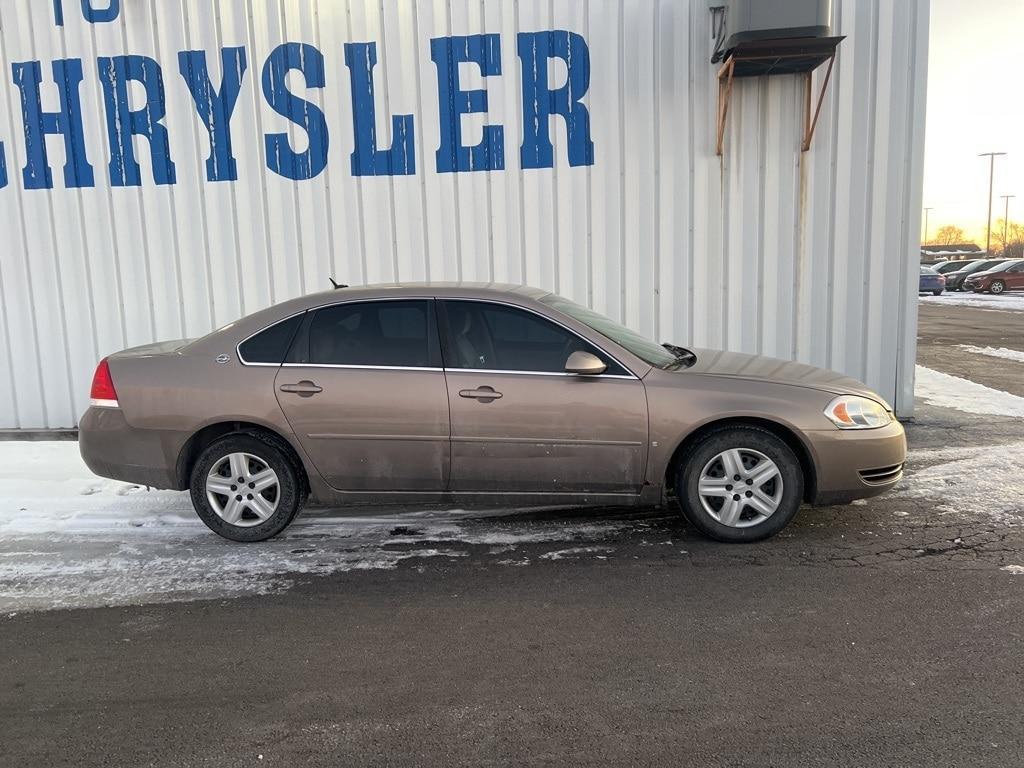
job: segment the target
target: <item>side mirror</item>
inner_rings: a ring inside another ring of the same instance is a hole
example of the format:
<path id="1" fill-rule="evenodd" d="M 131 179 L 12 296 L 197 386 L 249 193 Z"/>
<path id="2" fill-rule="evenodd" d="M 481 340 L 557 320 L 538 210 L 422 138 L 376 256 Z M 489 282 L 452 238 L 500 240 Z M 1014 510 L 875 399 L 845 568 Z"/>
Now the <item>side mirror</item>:
<path id="1" fill-rule="evenodd" d="M 575 351 L 569 357 L 565 365 L 565 371 L 569 373 L 581 375 L 599 375 L 605 372 L 608 366 L 592 353 L 581 351 Z"/>

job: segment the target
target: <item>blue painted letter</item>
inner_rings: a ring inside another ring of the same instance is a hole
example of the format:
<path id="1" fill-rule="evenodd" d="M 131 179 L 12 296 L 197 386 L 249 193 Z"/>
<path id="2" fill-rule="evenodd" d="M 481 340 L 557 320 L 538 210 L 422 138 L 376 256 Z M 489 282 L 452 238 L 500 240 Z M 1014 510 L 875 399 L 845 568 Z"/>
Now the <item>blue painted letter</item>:
<path id="1" fill-rule="evenodd" d="M 205 51 L 183 51 L 179 53 L 179 69 L 191 92 L 198 113 L 208 131 L 211 151 L 206 163 L 207 179 L 212 182 L 238 180 L 237 166 L 232 150 L 230 122 L 241 88 L 241 79 L 247 68 L 245 48 L 223 48 L 221 52 L 222 77 L 220 90 L 216 90 L 210 80 Z"/>
<path id="2" fill-rule="evenodd" d="M 590 71 L 589 51 L 583 36 L 563 30 L 532 33 L 518 33 L 518 52 L 522 66 L 524 140 L 521 149 L 521 163 L 523 168 L 550 168 L 554 166 L 553 149 L 550 137 L 549 116 L 560 115 L 565 119 L 568 139 L 568 160 L 570 166 L 594 165 L 594 148 L 591 140 L 588 108 L 580 102 L 589 87 Z M 567 67 L 567 81 L 562 87 L 553 90 L 548 87 L 548 60 L 555 57 L 563 59 Z"/>
<path id="3" fill-rule="evenodd" d="M 40 61 L 12 63 L 14 83 L 19 87 L 25 135 L 26 163 L 23 171 L 25 189 L 49 189 L 53 187 L 52 174 L 48 162 L 45 138 L 47 134 L 62 135 L 64 139 L 66 162 L 64 168 L 65 187 L 73 188 L 94 186 L 94 174 L 86 154 L 79 93 L 79 87 L 83 77 L 81 59 L 53 60 L 52 67 L 54 79 L 59 88 L 60 112 L 44 112 L 41 105 L 40 84 L 42 80 Z"/>
<path id="4" fill-rule="evenodd" d="M 93 7 L 93 0 L 81 0 L 82 11 L 85 18 L 89 23 L 110 22 L 116 20 L 120 12 L 120 0 L 108 0 L 107 7 L 98 9 Z"/>
<path id="5" fill-rule="evenodd" d="M 5 188 L 8 183 L 8 178 L 6 162 L 5 148 L 3 142 L 0 142 L 0 189 Z"/>
<path id="6" fill-rule="evenodd" d="M 431 41 L 431 55 L 438 72 L 440 131 L 440 146 L 436 154 L 437 172 L 455 172 L 481 170 L 500 170 L 504 168 L 504 152 L 503 125 L 484 125 L 482 142 L 471 147 L 462 146 L 461 116 L 465 114 L 488 111 L 488 98 L 486 90 L 463 91 L 459 84 L 459 64 L 465 62 L 478 63 L 483 77 L 501 74 L 500 38 L 498 34 L 478 35 L 436 38 Z"/>
<path id="7" fill-rule="evenodd" d="M 293 69 L 303 73 L 308 88 L 323 88 L 325 84 L 324 60 L 320 51 L 310 44 L 286 43 L 277 47 L 269 56 L 263 69 L 262 80 L 263 92 L 268 103 L 273 110 L 303 128 L 308 136 L 308 147 L 303 153 L 297 153 L 291 148 L 287 133 L 269 134 L 265 137 L 268 168 L 276 173 L 290 179 L 299 180 L 311 179 L 320 174 L 327 165 L 329 145 L 329 131 L 325 116 L 317 106 L 294 95 L 287 90 L 286 76 Z"/>
<path id="8" fill-rule="evenodd" d="M 176 180 L 176 168 L 171 158 L 167 129 L 161 122 L 165 114 L 164 90 L 161 70 L 157 62 L 150 58 L 138 55 L 123 55 L 98 58 L 99 73 L 104 93 L 108 134 L 111 153 L 109 172 L 112 186 L 142 186 L 141 171 L 135 155 L 133 136 L 138 135 L 147 139 L 150 146 L 151 162 L 155 182 L 160 185 L 174 184 Z M 128 88 L 129 81 L 141 82 L 145 88 L 146 103 L 140 110 L 131 110 Z"/>
<path id="9" fill-rule="evenodd" d="M 387 150 L 377 150 L 374 88 L 372 72 L 377 62 L 376 43 L 345 43 L 345 60 L 350 72 L 355 140 L 355 149 L 351 156 L 352 175 L 357 176 L 390 175 L 415 175 L 414 132 L 414 120 L 412 115 L 392 115 L 392 147 Z"/>

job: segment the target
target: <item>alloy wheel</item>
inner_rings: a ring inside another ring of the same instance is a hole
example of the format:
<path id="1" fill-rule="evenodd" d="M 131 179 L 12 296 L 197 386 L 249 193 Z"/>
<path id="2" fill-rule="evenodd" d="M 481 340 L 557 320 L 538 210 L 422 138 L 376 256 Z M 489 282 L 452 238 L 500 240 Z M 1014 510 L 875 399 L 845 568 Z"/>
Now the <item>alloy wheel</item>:
<path id="1" fill-rule="evenodd" d="M 767 456 L 759 451 L 743 448 L 732 448 L 718 454 L 705 464 L 698 481 L 698 492 L 701 504 L 709 515 L 723 525 L 735 528 L 747 528 L 758 524 L 771 517 L 778 509 L 783 499 L 783 479 L 778 466 Z"/>
<path id="2" fill-rule="evenodd" d="M 277 473 L 262 459 L 250 453 L 231 453 L 218 460 L 211 469 L 206 480 L 206 496 L 211 507 L 220 518 L 229 524 L 241 527 L 251 527 L 261 524 L 273 516 L 277 509 L 280 498 L 280 483 Z"/>

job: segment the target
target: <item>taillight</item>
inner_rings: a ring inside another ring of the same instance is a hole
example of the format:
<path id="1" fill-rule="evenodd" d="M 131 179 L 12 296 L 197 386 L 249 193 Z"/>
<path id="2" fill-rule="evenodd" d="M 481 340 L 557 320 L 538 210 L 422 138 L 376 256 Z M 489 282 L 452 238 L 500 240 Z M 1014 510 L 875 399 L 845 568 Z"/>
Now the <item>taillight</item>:
<path id="1" fill-rule="evenodd" d="M 110 372 L 108 363 L 105 358 L 98 364 L 93 378 L 90 396 L 92 406 L 100 407 L 119 408 L 117 395 Z"/>

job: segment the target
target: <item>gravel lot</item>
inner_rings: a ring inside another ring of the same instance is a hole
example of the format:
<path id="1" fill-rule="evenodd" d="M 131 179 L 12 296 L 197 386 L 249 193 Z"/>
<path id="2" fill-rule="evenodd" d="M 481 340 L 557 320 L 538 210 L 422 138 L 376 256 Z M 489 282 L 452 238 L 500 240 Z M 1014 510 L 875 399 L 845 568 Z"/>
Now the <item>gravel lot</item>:
<path id="1" fill-rule="evenodd" d="M 1024 666 L 1020 617 L 1024 611 L 1024 421 L 1013 416 L 973 414 L 923 400 L 910 431 L 910 477 L 896 493 L 868 504 L 804 511 L 784 534 L 769 542 L 742 547 L 714 544 L 692 533 L 669 511 L 556 511 L 479 516 L 429 509 L 407 518 L 382 509 L 353 522 L 314 512 L 277 542 L 241 549 L 207 534 L 187 516 L 187 502 L 173 494 L 132 497 L 127 518 L 107 515 L 118 490 L 98 483 L 73 511 L 20 527 L 0 513 L 0 685 L 0 765 L 365 765 L 610 764 L 742 766 L 1018 765 L 1024 762 Z M 940 301 L 921 302 L 920 365 L 1024 398 L 1024 361 L 1005 351 L 1024 353 L 1024 313 Z"/>

